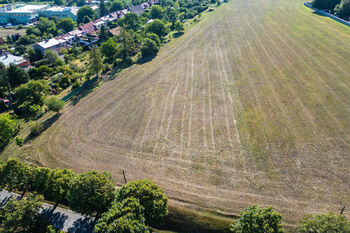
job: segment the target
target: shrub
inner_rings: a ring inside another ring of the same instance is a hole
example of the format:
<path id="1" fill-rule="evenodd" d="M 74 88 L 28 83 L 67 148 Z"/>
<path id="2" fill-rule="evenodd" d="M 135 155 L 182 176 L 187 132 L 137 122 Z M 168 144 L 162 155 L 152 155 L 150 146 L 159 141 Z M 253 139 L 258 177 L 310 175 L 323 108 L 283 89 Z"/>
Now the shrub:
<path id="1" fill-rule="evenodd" d="M 16 144 L 20 147 L 22 147 L 24 144 L 24 139 L 19 137 L 17 137 L 15 138 Z"/>
<path id="2" fill-rule="evenodd" d="M 32 122 L 31 127 L 30 126 L 31 133 L 33 136 L 37 136 L 41 134 L 43 132 L 44 128 L 43 124 L 37 121 L 33 121 L 35 122 Z"/>
<path id="3" fill-rule="evenodd" d="M 64 101 L 61 100 L 57 97 L 55 96 L 51 96 L 53 97 L 48 97 L 46 100 L 46 105 L 47 105 L 49 110 L 56 112 L 59 112 L 64 106 Z"/>
<path id="4" fill-rule="evenodd" d="M 237 233 L 263 233 L 267 232 L 276 233 L 283 233 L 284 231 L 281 222 L 282 217 L 281 214 L 275 211 L 271 207 L 261 208 L 260 206 L 254 205 L 255 206 L 250 206 L 240 213 L 240 217 L 236 224 L 231 225 L 231 231 Z"/>
<path id="5" fill-rule="evenodd" d="M 350 231 L 350 221 L 346 220 L 346 218 L 342 215 L 337 215 L 331 212 L 327 214 L 316 215 L 312 216 L 313 215 L 307 215 L 300 221 L 299 226 L 297 232 L 300 233 L 310 233 L 314 232 L 321 233 L 338 233 L 342 232 L 345 233 L 349 233 Z"/>
<path id="6" fill-rule="evenodd" d="M 148 57 L 150 57 L 156 55 L 159 49 L 159 48 L 156 43 L 156 42 L 148 38 L 145 38 L 143 43 L 140 49 L 141 54 L 143 58 Z"/>
<path id="7" fill-rule="evenodd" d="M 126 199 L 132 197 L 139 199 L 140 203 L 145 209 L 145 219 L 147 225 L 156 226 L 163 224 L 164 220 L 168 213 L 167 206 L 168 200 L 166 196 L 164 195 L 162 190 L 150 180 L 137 180 L 135 181 L 129 182 L 119 189 L 116 196 L 115 202 L 121 202 Z"/>
<path id="8" fill-rule="evenodd" d="M 82 84 L 78 81 L 75 81 L 72 87 L 72 90 L 74 90 L 80 87 L 81 85 Z"/>

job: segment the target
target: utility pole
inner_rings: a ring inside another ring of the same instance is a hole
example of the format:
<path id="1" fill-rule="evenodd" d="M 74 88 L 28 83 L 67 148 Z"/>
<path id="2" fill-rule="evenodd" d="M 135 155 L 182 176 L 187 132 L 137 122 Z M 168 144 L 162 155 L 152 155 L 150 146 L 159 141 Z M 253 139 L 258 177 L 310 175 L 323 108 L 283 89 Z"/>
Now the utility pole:
<path id="1" fill-rule="evenodd" d="M 124 170 L 122 170 L 123 175 L 124 179 L 124 183 L 126 184 L 127 182 Z"/>

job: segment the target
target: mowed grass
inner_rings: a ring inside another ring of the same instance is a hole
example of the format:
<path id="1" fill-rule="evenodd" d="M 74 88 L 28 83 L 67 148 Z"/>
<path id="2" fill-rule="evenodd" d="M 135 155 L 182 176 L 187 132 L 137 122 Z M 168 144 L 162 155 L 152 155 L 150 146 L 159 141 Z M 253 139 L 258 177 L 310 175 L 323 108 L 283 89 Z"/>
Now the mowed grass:
<path id="1" fill-rule="evenodd" d="M 350 206 L 350 113 L 350 28 L 322 16 L 314 14 L 298 0 L 287 1 L 277 0 L 232 0 L 203 18 L 183 35 L 162 48 L 158 56 L 152 62 L 134 66 L 110 80 L 105 80 L 99 88 L 73 105 L 66 107 L 61 117 L 39 137 L 20 149 L 12 145 L 2 153 L 3 157 L 20 156 L 50 167 L 67 167 L 80 172 L 92 169 L 111 171 L 118 183 L 123 184 L 122 170 L 126 171 L 127 179 L 149 178 L 155 181 L 171 199 L 208 209 L 236 215 L 250 204 L 270 205 L 282 213 L 286 226 L 294 226 L 301 216 L 307 213 L 313 214 L 331 211 L 339 212 L 342 206 Z M 347 207 L 344 214 L 350 216 L 350 211 Z"/>
<path id="2" fill-rule="evenodd" d="M 0 28 L 0 35 L 4 37 L 5 40 L 6 38 L 6 36 L 11 35 L 19 34 L 20 35 L 25 35 L 26 30 L 25 28 L 21 29 L 11 28 Z"/>

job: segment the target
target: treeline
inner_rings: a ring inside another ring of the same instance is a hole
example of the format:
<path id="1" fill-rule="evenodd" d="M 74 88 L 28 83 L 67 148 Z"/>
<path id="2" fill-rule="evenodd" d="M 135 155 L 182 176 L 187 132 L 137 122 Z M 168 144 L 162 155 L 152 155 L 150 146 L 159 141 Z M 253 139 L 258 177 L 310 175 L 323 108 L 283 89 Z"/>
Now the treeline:
<path id="1" fill-rule="evenodd" d="M 313 0 L 312 3 L 312 7 L 319 9 L 325 10 L 331 13 L 333 13 L 337 16 L 346 20 L 349 20 L 350 18 L 350 0 Z"/>
<path id="2" fill-rule="evenodd" d="M 274 210 L 270 207 L 262 208 L 260 206 L 254 205 L 255 206 L 250 206 L 240 213 L 240 217 L 236 223 L 231 225 L 231 232 L 238 233 L 283 233 L 284 229 L 282 223 L 282 215 L 278 212 Z M 341 214 L 337 215 L 331 212 L 327 214 L 315 215 L 305 215 L 301 220 L 297 229 L 298 233 L 350 233 L 350 222 Z"/>
<path id="3" fill-rule="evenodd" d="M 159 188 L 152 182 L 148 180 L 140 180 L 129 182 L 116 191 L 115 186 L 115 182 L 109 172 L 102 172 L 90 171 L 80 174 L 76 174 L 71 170 L 58 168 L 53 170 L 45 167 L 38 167 L 34 165 L 28 165 L 14 159 L 11 159 L 0 165 L 0 181 L 1 187 L 11 191 L 15 190 L 22 192 L 23 197 L 28 190 L 32 193 L 41 195 L 44 197 L 38 197 L 33 201 L 37 195 L 30 194 L 27 199 L 32 202 L 38 202 L 42 203 L 43 199 L 57 203 L 65 204 L 75 211 L 84 214 L 97 217 L 98 221 L 95 228 L 95 233 L 120 232 L 149 232 L 148 226 L 158 226 L 164 223 L 164 220 L 168 212 L 167 207 L 167 198 Z M 11 220 L 6 220 L 6 216 L 1 219 L 6 223 Z M 31 229 L 23 232 L 31 232 Z M 36 203 L 31 206 L 38 206 Z M 5 210 L 9 207 L 5 206 Z M 13 205 L 12 200 L 10 205 Z"/>

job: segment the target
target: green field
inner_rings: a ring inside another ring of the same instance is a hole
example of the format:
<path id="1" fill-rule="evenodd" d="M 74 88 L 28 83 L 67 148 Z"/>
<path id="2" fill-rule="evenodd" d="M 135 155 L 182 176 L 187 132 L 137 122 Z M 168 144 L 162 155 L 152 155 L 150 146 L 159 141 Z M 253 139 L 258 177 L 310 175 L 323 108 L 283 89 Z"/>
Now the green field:
<path id="1" fill-rule="evenodd" d="M 298 0 L 231 0 L 206 16 L 186 31 L 184 35 L 164 46 L 157 57 L 150 62 L 134 66 L 110 79 L 106 79 L 95 91 L 66 108 L 58 120 L 38 138 L 21 148 L 11 145 L 2 153 L 3 157 L 15 156 L 36 161 L 45 166 L 73 168 L 77 172 L 93 169 L 111 171 L 118 183 L 124 183 L 120 170 L 125 170 L 128 180 L 147 177 L 155 181 L 173 201 L 207 210 L 236 214 L 250 204 L 271 205 L 283 214 L 285 225 L 293 226 L 302 215 L 332 211 L 339 212 L 342 206 L 350 206 L 350 28 L 325 17 L 315 14 Z M 345 208 L 345 215 L 350 216 L 350 208 Z"/>

